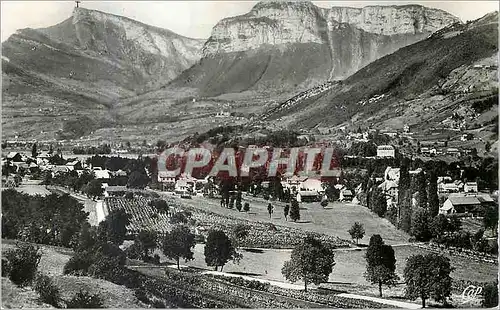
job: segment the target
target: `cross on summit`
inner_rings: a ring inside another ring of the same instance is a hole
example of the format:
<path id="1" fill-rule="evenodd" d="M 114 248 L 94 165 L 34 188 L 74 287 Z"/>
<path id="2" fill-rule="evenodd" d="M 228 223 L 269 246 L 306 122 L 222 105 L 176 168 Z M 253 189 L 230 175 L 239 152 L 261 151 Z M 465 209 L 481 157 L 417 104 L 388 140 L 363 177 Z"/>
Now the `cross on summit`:
<path id="1" fill-rule="evenodd" d="M 82 2 L 80 0 L 76 0 L 75 2 L 76 4 L 77 9 L 78 8 L 80 3 Z"/>

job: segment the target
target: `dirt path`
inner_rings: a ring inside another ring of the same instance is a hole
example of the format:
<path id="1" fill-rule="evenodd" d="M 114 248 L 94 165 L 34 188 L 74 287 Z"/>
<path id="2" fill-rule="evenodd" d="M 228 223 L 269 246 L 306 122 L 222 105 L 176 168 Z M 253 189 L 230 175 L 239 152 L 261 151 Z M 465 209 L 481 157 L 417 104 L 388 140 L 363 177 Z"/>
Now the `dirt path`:
<path id="1" fill-rule="evenodd" d="M 268 280 L 263 279 L 249 276 L 217 271 L 212 271 L 208 270 L 201 273 L 203 274 L 220 275 L 230 277 L 240 277 L 247 280 L 252 280 L 257 281 L 263 283 L 268 283 L 273 286 L 275 286 L 286 289 L 301 290 L 305 287 L 304 286 L 295 284 L 278 281 Z M 407 309 L 417 309 L 421 308 L 420 305 L 413 303 L 398 301 L 374 297 L 348 293 L 342 293 L 337 296 L 361 300 L 366 300 Z M 127 266 L 131 268 L 139 270 L 152 268 L 149 266 Z M 176 263 L 171 265 L 167 265 L 168 268 L 177 269 Z M 180 265 L 180 269 L 185 269 L 190 268 L 190 266 Z M 162 266 L 158 268 L 164 268 Z"/>
<path id="2" fill-rule="evenodd" d="M 343 297 L 356 299 L 361 300 L 366 300 L 394 306 L 401 308 L 410 309 L 420 309 L 421 307 L 420 305 L 412 303 L 397 301 L 379 298 L 354 294 L 343 293 L 338 295 L 338 296 Z"/>

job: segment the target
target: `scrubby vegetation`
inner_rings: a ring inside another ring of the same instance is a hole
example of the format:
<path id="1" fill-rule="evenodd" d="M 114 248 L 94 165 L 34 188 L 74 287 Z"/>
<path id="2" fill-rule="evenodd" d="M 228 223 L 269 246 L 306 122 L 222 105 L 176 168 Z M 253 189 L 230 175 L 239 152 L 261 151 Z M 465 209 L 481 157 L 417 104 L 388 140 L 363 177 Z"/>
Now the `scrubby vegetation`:
<path id="1" fill-rule="evenodd" d="M 70 247 L 74 244 L 74 239 L 82 226 L 87 220 L 88 213 L 83 211 L 83 205 L 69 195 L 61 195 L 53 194 L 45 196 L 32 196 L 8 189 L 2 192 L 2 237 L 36 243 L 46 244 Z"/>

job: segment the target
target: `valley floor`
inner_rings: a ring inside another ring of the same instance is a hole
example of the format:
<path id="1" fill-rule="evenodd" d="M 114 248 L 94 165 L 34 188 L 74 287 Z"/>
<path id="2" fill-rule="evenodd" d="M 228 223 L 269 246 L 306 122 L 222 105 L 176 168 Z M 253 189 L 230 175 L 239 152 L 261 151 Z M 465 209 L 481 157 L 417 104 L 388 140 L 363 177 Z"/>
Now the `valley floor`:
<path id="1" fill-rule="evenodd" d="M 410 237 L 402 231 L 396 229 L 388 220 L 380 218 L 363 206 L 354 204 L 337 202 L 331 203 L 325 208 L 321 207 L 319 203 L 301 203 L 300 220 L 295 223 L 289 220 L 285 221 L 283 211 L 283 207 L 287 204 L 280 202 L 271 202 L 274 208 L 274 212 L 270 219 L 267 209 L 268 202 L 260 198 L 256 198 L 249 195 L 244 195 L 241 203 L 249 202 L 250 206 L 250 212 L 239 212 L 235 209 L 229 209 L 221 207 L 219 199 L 211 199 L 199 196 L 193 196 L 192 200 L 178 199 L 180 203 L 219 214 L 252 221 L 270 222 L 276 225 L 280 225 L 312 231 L 338 237 L 342 239 L 350 240 L 351 238 L 348 231 L 355 222 L 359 222 L 364 225 L 366 233 L 363 239 L 358 240 L 360 244 L 368 244 L 370 237 L 374 234 L 380 234 L 386 243 L 391 245 L 407 243 Z"/>

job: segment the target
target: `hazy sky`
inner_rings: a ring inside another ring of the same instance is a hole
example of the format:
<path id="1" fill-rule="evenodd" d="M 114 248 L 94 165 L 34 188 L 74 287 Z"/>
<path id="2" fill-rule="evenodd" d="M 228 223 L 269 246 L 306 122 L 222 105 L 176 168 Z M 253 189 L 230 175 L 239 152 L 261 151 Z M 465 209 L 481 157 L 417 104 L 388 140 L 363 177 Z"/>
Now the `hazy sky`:
<path id="1" fill-rule="evenodd" d="M 208 38 L 214 25 L 221 19 L 225 17 L 239 15 L 248 12 L 257 1 L 130 1 L 126 2 L 116 1 L 82 1 L 81 6 L 86 8 L 93 9 L 124 16 L 152 25 L 168 29 L 185 36 L 196 38 Z M 75 5 L 74 1 L 7 1 L 1 0 L 1 38 L 2 42 L 18 29 L 47 27 L 58 23 L 66 19 L 70 16 Z M 341 6 L 362 7 L 369 5 L 392 5 L 413 3 L 446 10 L 464 21 L 478 18 L 490 12 L 498 10 L 499 2 L 495 1 L 312 1 L 317 5 L 321 7 Z"/>

